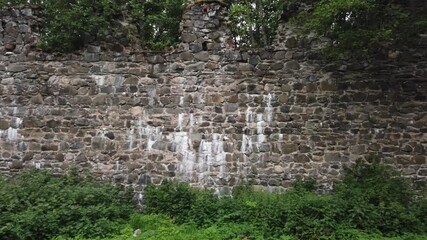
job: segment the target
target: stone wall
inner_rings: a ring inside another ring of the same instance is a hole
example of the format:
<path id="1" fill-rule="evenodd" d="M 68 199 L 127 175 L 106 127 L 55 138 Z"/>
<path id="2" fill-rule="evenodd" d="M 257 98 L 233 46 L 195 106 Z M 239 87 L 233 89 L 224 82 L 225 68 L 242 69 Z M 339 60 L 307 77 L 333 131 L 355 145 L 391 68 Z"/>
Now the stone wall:
<path id="1" fill-rule="evenodd" d="M 427 178 L 427 52 L 409 50 L 396 59 L 380 61 L 333 64 L 322 62 L 307 46 L 320 45 L 314 40 L 298 39 L 288 34 L 282 35 L 275 48 L 244 50 L 234 48 L 226 24 L 226 9 L 217 3 L 193 5 L 184 13 L 182 27 L 182 43 L 173 51 L 167 53 L 131 52 L 127 49 L 121 52 L 103 51 L 100 46 L 90 46 L 83 51 L 72 54 L 52 54 L 36 51 L 37 30 L 41 22 L 35 11 L 29 8 L 1 11 L 0 38 L 0 171 L 9 174 L 30 167 L 49 169 L 62 173 L 74 165 L 123 184 L 134 185 L 137 191 L 148 182 L 158 183 L 165 178 L 181 179 L 196 185 L 215 188 L 224 195 L 241 180 L 252 181 L 255 185 L 272 190 L 286 189 L 297 177 L 314 177 L 326 188 L 341 175 L 343 166 L 371 154 L 383 155 L 385 162 L 400 167 L 406 176 L 425 182 Z"/>

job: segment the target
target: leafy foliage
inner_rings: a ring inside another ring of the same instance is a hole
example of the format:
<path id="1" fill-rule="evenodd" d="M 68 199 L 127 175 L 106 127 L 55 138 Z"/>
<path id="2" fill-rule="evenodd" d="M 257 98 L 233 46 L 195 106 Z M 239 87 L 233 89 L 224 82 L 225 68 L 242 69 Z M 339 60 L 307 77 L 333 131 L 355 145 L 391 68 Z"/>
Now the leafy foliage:
<path id="1" fill-rule="evenodd" d="M 182 223 L 188 220 L 189 211 L 191 207 L 195 200 L 196 195 L 194 191 L 185 183 L 177 183 L 170 181 L 164 180 L 160 186 L 148 185 L 145 191 L 145 209 L 148 213 L 163 214 L 175 218 L 178 223 Z"/>
<path id="2" fill-rule="evenodd" d="M 81 236 L 86 237 L 104 237 L 118 232 L 133 210 L 133 205 L 129 193 L 125 193 L 121 188 L 105 183 L 98 182 L 89 178 L 82 178 L 75 172 L 69 176 L 61 178 L 53 176 L 48 172 L 42 171 L 26 171 L 16 178 L 0 182 L 0 239 L 47 239 L 60 235 L 67 237 Z"/>
<path id="3" fill-rule="evenodd" d="M 240 47 L 262 47 L 267 46 L 272 43 L 278 26 L 280 16 L 282 12 L 284 5 L 291 1 L 269 0 L 258 0 L 256 1 L 240 0 L 231 5 L 229 13 L 231 25 L 231 29 L 235 36 L 235 40 Z"/>
<path id="4" fill-rule="evenodd" d="M 417 216 L 417 213 L 425 211 L 421 209 L 425 203 L 416 198 L 416 192 L 411 189 L 410 184 L 407 179 L 402 178 L 396 170 L 388 166 L 376 162 L 369 165 L 359 162 L 351 168 L 347 169 L 347 173 L 342 182 L 335 189 L 335 196 L 339 211 L 337 214 L 337 218 L 354 228 L 367 230 L 373 232 L 377 231 L 389 235 L 401 234 L 404 232 L 421 232 L 426 231 L 427 227 L 424 217 Z"/>
<path id="5" fill-rule="evenodd" d="M 162 49 L 170 46 L 179 41 L 179 24 L 181 20 L 182 12 L 182 7 L 185 1 L 186 0 L 159 0 L 157 1 L 145 1 L 142 7 L 143 13 L 141 16 L 137 14 L 133 14 L 134 18 L 137 16 L 143 19 L 142 29 L 140 29 L 139 35 L 143 40 L 144 44 L 151 49 Z M 137 2 L 136 0 L 132 2 Z"/>
<path id="6" fill-rule="evenodd" d="M 388 0 L 320 0 L 311 13 L 307 12 L 302 13 L 297 17 L 307 30 L 314 31 L 321 35 L 324 35 L 332 39 L 335 43 L 329 48 L 325 49 L 325 53 L 333 57 L 338 57 L 343 54 L 349 54 L 353 56 L 371 56 L 377 54 L 384 54 L 395 45 L 402 42 L 408 43 L 409 39 L 414 39 L 423 30 L 419 26 L 424 26 L 426 20 L 425 9 L 420 12 L 410 10 L 407 6 L 396 1 Z"/>
<path id="7" fill-rule="evenodd" d="M 273 193 L 256 191 L 250 186 L 244 185 L 236 187 L 232 197 L 217 197 L 210 191 L 193 189 L 188 184 L 170 181 L 164 181 L 160 186 L 148 185 L 145 192 L 145 207 L 142 215 L 133 209 L 130 198 L 122 189 L 74 174 L 63 178 L 55 177 L 45 172 L 30 171 L 24 173 L 18 178 L 7 181 L 0 179 L 0 239 L 53 239 L 57 240 L 110 239 L 114 240 L 137 239 L 259 239 L 310 240 L 427 240 L 427 197 L 423 191 L 413 191 L 409 181 L 401 177 L 395 169 L 375 161 L 369 164 L 359 162 L 345 170 L 347 173 L 330 194 L 316 194 L 313 180 L 297 181 L 293 189 L 283 193 Z M 140 235 L 131 237 L 136 229 L 140 230 Z"/>
<path id="8" fill-rule="evenodd" d="M 156 1 L 122 0 L 33 0 L 28 3 L 42 7 L 45 20 L 40 47 L 47 51 L 70 52 L 78 49 L 91 42 L 107 40 L 110 42 L 118 42 L 125 45 L 132 41 L 137 41 L 144 47 L 152 49 L 162 49 L 170 46 L 177 42 L 179 38 L 179 23 L 181 19 L 182 11 L 184 0 L 160 0 Z M 26 0 L 0 0 L 0 7 L 5 6 L 14 6 L 27 3 Z"/>
<path id="9" fill-rule="evenodd" d="M 223 227 L 235 224 L 242 226 L 251 226 L 252 232 L 248 232 L 248 238 L 271 239 L 288 238 L 292 236 L 298 239 L 385 239 L 392 236 L 411 236 L 407 234 L 427 234 L 425 193 L 413 191 L 408 181 L 401 177 L 397 171 L 388 166 L 376 162 L 371 164 L 358 163 L 347 169 L 347 174 L 331 194 L 318 195 L 314 190 L 315 183 L 311 180 L 305 181 L 297 181 L 294 189 L 282 194 L 274 193 L 258 192 L 247 186 L 238 187 L 234 193 L 233 197 L 216 198 L 212 193 L 205 191 L 195 191 L 185 184 L 169 182 L 158 187 L 153 186 L 146 192 L 147 204 L 147 213 L 165 214 L 172 218 L 174 223 L 183 224 L 189 224 L 204 228 L 208 228 L 212 226 Z M 407 237 L 397 237 L 394 239 L 406 239 Z"/>

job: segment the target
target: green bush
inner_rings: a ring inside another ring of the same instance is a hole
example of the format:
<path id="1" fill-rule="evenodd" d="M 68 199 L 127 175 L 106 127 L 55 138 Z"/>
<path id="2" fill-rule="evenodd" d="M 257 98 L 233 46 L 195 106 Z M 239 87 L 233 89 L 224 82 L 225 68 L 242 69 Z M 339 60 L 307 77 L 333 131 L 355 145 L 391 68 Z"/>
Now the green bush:
<path id="1" fill-rule="evenodd" d="M 56 177 L 45 171 L 25 171 L 17 177 L 9 180 L 0 182 L 0 239 L 48 239 L 55 236 L 74 237 L 79 235 L 83 237 L 103 237 L 118 233 L 128 218 L 133 209 L 130 193 L 125 192 L 120 188 L 107 183 L 98 182 L 89 178 L 81 178 L 75 173 L 65 177 Z"/>
<path id="2" fill-rule="evenodd" d="M 177 225 L 172 223 L 172 220 L 167 217 L 159 215 L 136 215 L 132 217 L 131 224 L 134 229 L 140 229 L 142 234 L 136 238 L 139 239 L 151 239 L 156 240 L 160 239 L 189 240 L 201 240 L 199 239 L 208 240 L 239 239 L 262 239 L 262 233 L 253 228 L 251 225 L 239 224 L 228 224 L 214 225 L 203 228 L 199 228 L 193 224 L 189 224 Z"/>
<path id="3" fill-rule="evenodd" d="M 194 203 L 196 196 L 196 194 L 194 190 L 190 188 L 188 184 L 183 182 L 176 182 L 164 180 L 161 185 L 157 186 L 153 185 L 148 185 L 145 190 L 144 201 L 144 208 L 147 213 L 152 214 L 163 214 L 172 218 L 178 223 L 183 223 L 189 220 L 189 214 L 191 207 Z"/>
<path id="4" fill-rule="evenodd" d="M 336 185 L 331 193 L 323 194 L 316 193 L 314 180 L 297 181 L 293 189 L 283 193 L 273 193 L 256 191 L 250 186 L 241 185 L 235 188 L 232 197 L 217 197 L 211 191 L 192 189 L 188 184 L 171 181 L 165 181 L 159 186 L 150 185 L 146 187 L 144 212 L 140 215 L 133 207 L 129 195 L 120 188 L 88 178 L 83 178 L 75 173 L 65 177 L 55 177 L 45 172 L 35 171 L 25 172 L 17 178 L 6 181 L 0 179 L 0 239 L 53 239 L 57 240 L 70 239 L 110 239 L 114 240 L 137 239 L 271 239 L 294 240 L 427 240 L 427 198 L 425 191 L 413 190 L 409 181 L 401 176 L 394 168 L 375 162 L 367 164 L 359 162 L 347 169 L 345 177 Z M 135 238 L 131 236 L 137 228 L 142 234 Z"/>
<path id="5" fill-rule="evenodd" d="M 409 44 L 418 38 L 418 34 L 423 33 L 425 29 L 427 21 L 426 8 L 421 7 L 416 10 L 408 7 L 407 1 L 379 0 L 319 0 L 315 5 L 313 11 L 309 12 L 301 12 L 295 22 L 303 26 L 305 30 L 313 31 L 321 35 L 328 37 L 335 43 L 322 51 L 328 56 L 335 58 L 352 56 L 353 57 L 368 57 L 378 55 L 383 56 L 387 54 L 389 50 L 396 50 L 399 44 Z"/>
<path id="6" fill-rule="evenodd" d="M 425 212 L 425 202 L 419 199 L 425 198 L 412 189 L 408 180 L 400 176 L 399 172 L 391 167 L 376 162 L 369 164 L 359 162 L 347 169 L 347 173 L 342 182 L 335 187 L 334 200 L 340 211 L 337 215 L 338 220 L 355 228 L 366 230 L 373 232 L 378 231 L 387 235 L 392 235 L 401 234 L 405 232 L 420 233 L 425 233 L 427 229 L 425 218 L 417 214 L 420 212 Z"/>
<path id="7" fill-rule="evenodd" d="M 281 14 L 285 5 L 294 1 L 292 0 L 281 1 L 279 0 L 265 0 L 255 1 L 242 0 L 236 1 L 231 5 L 229 13 L 230 19 L 230 27 L 233 33 L 238 46 L 243 47 L 264 47 L 271 44 L 275 36 Z"/>
<path id="8" fill-rule="evenodd" d="M 218 198 L 208 191 L 193 191 L 188 185 L 181 183 L 167 182 L 160 186 L 152 186 L 146 191 L 147 207 L 147 213 L 165 214 L 173 219 L 175 224 L 190 224 L 200 228 L 208 228 L 214 226 L 218 228 L 229 228 L 236 225 L 243 226 L 250 226 L 253 231 L 247 235 L 261 239 L 278 239 L 284 236 L 307 240 L 326 239 L 336 240 L 341 239 L 387 239 L 394 236 L 398 239 L 409 234 L 419 237 L 427 233 L 426 218 L 426 200 L 425 192 L 413 191 L 408 180 L 400 176 L 398 172 L 392 168 L 376 162 L 369 164 L 359 162 L 347 169 L 345 177 L 337 184 L 332 193 L 326 194 L 319 194 L 314 191 L 314 180 L 296 181 L 294 189 L 283 193 L 273 193 L 254 191 L 251 187 L 245 186 L 236 187 L 232 197 L 226 197 Z"/>
<path id="9" fill-rule="evenodd" d="M 183 9 L 184 0 L 169 0 L 147 1 L 132 0 L 128 1 L 124 0 L 47 0 L 43 1 L 39 0 L 28 1 L 22 0 L 0 0 L 0 8 L 6 6 L 15 6 L 29 3 L 41 7 L 44 18 L 44 24 L 42 29 L 40 46 L 44 51 L 66 52 L 70 52 L 81 48 L 89 43 L 98 41 L 106 41 L 110 43 L 118 42 L 123 45 L 128 45 L 131 41 L 140 43 L 143 47 L 157 50 L 166 48 L 178 42 L 179 38 L 179 26 Z"/>

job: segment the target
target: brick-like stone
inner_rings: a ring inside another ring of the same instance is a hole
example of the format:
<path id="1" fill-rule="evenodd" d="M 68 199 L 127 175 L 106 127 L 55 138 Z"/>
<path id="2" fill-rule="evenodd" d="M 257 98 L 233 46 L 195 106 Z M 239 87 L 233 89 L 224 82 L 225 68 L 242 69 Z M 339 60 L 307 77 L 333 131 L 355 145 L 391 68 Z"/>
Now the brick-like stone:
<path id="1" fill-rule="evenodd" d="M 336 152 L 327 152 L 324 154 L 324 158 L 326 162 L 339 162 L 342 158 L 340 153 Z"/>
<path id="2" fill-rule="evenodd" d="M 285 68 L 288 69 L 294 70 L 298 70 L 300 69 L 300 65 L 297 61 L 293 60 L 291 61 L 289 61 L 285 63 Z"/>
<path id="3" fill-rule="evenodd" d="M 10 64 L 10 65 L 6 67 L 6 71 L 13 72 L 21 72 L 27 70 L 27 66 L 26 65 L 21 63 L 22 64 L 17 63 L 15 64 Z"/>

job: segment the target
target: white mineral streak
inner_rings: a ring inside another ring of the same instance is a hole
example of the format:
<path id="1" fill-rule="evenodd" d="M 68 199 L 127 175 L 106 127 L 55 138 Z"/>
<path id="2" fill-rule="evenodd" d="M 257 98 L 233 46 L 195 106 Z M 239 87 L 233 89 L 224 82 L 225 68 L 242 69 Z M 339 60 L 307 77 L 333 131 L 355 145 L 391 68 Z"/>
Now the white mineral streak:
<path id="1" fill-rule="evenodd" d="M 264 126 L 263 115 L 261 114 L 257 114 L 257 124 L 256 122 L 257 130 L 257 143 L 259 144 L 264 142 L 265 140 L 264 130 Z"/>
<path id="2" fill-rule="evenodd" d="M 128 132 L 129 150 L 130 149 L 134 148 L 134 128 L 131 128 Z"/>
<path id="3" fill-rule="evenodd" d="M 270 93 L 264 97 L 264 99 L 266 106 L 264 113 L 260 113 L 256 114 L 252 111 L 250 107 L 246 110 L 245 118 L 246 124 L 245 131 L 249 132 L 249 134 L 244 133 L 242 137 L 242 143 L 240 151 L 243 153 L 249 153 L 253 151 L 253 144 L 258 149 L 262 143 L 266 142 L 266 136 L 264 135 L 264 131 L 265 127 L 269 125 L 273 119 L 273 113 L 272 100 L 274 97 L 274 95 Z M 250 134 L 252 128 L 256 127 L 256 142 L 254 143 L 252 142 L 252 138 Z"/>
<path id="4" fill-rule="evenodd" d="M 3 138 L 11 142 L 19 139 L 20 136 L 19 136 L 18 132 L 22 123 L 22 119 L 17 117 L 15 118 L 14 119 L 14 127 L 10 127 L 6 130 L 0 130 L 0 139 Z M 14 116 L 17 112 L 17 108 L 14 108 L 13 112 Z"/>
<path id="5" fill-rule="evenodd" d="M 179 105 L 182 106 L 184 105 L 184 98 L 185 97 L 181 96 L 179 101 Z"/>
<path id="6" fill-rule="evenodd" d="M 240 151 L 243 153 L 248 153 L 252 152 L 252 137 L 244 133 L 242 137 L 242 143 Z M 249 106 L 245 113 L 246 127 L 243 129 L 250 131 L 251 125 L 254 119 L 254 113 L 252 112 L 250 107 Z"/>
<path id="7" fill-rule="evenodd" d="M 174 142 L 177 154 L 178 154 L 180 159 L 181 159 L 181 163 L 178 168 L 179 173 L 183 179 L 187 181 L 191 181 L 193 180 L 193 176 L 195 169 L 196 158 L 196 154 L 192 149 L 192 144 L 187 132 L 177 132 L 172 134 L 172 141 Z"/>
<path id="8" fill-rule="evenodd" d="M 191 136 L 192 132 L 193 134 L 195 121 L 193 113 L 191 113 L 189 118 L 190 134 Z"/>
<path id="9" fill-rule="evenodd" d="M 264 96 L 264 101 L 266 102 L 265 115 L 266 116 L 265 118 L 267 123 L 271 123 L 273 119 L 273 113 L 272 100 L 274 96 L 270 93 L 266 96 Z"/>
<path id="10" fill-rule="evenodd" d="M 182 132 L 183 128 L 184 114 L 185 113 L 180 113 L 179 112 L 178 117 L 177 127 L 180 132 Z"/>
<path id="11" fill-rule="evenodd" d="M 199 181 L 203 184 L 207 184 L 211 179 L 215 185 L 215 179 L 212 177 L 224 178 L 227 176 L 226 167 L 226 159 L 225 157 L 223 137 L 221 134 L 215 133 L 212 136 L 212 141 L 202 140 L 199 147 L 199 173 L 200 171 L 199 177 Z M 220 169 L 217 171 L 212 171 L 216 169 Z"/>
<path id="12" fill-rule="evenodd" d="M 147 124 L 147 114 L 144 112 L 140 119 L 137 122 L 138 131 L 139 139 L 140 143 L 142 140 L 142 138 L 146 138 L 146 150 L 151 151 L 153 146 L 154 145 L 156 141 L 161 141 L 162 139 L 162 127 L 157 127 L 151 126 Z"/>
<path id="13" fill-rule="evenodd" d="M 226 157 L 225 148 L 226 144 L 233 144 L 225 142 L 228 138 L 222 134 L 214 133 L 201 141 L 198 149 L 194 149 L 192 139 L 194 129 L 198 123 L 202 122 L 203 119 L 195 116 L 191 113 L 187 115 L 183 113 L 178 114 L 176 125 L 176 132 L 169 133 L 167 136 L 163 137 L 162 132 L 163 128 L 147 125 L 148 117 L 144 111 L 141 118 L 135 122 L 135 126 L 128 131 L 129 146 L 133 148 L 136 147 L 137 138 L 141 139 L 146 138 L 146 150 L 149 151 L 153 150 L 153 145 L 158 141 L 168 141 L 173 147 L 175 153 L 179 161 L 178 169 L 178 176 L 183 180 L 198 184 L 198 185 L 217 184 L 217 180 L 228 177 L 226 162 Z M 248 118 L 252 119 L 253 115 Z M 251 149 L 250 145 L 247 149 Z"/>
<path id="14" fill-rule="evenodd" d="M 95 81 L 98 86 L 103 86 L 105 83 L 105 76 L 91 76 L 93 77 Z"/>

